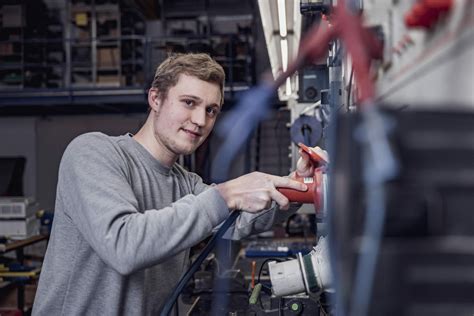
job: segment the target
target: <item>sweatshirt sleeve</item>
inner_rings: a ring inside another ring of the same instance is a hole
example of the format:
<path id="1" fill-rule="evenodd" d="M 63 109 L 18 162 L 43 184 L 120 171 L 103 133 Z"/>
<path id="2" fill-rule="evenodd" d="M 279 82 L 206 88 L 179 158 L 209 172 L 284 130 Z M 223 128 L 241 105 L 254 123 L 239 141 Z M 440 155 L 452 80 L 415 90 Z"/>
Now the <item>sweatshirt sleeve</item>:
<path id="1" fill-rule="evenodd" d="M 280 223 L 284 221 L 297 212 L 301 205 L 300 203 L 290 203 L 290 210 L 280 210 L 279 206 L 274 201 L 271 207 L 267 209 L 257 213 L 242 212 L 237 218 L 236 221 L 222 237 L 226 239 L 239 240 L 247 237 L 256 234 L 270 230 L 275 224 Z M 203 183 L 200 177 L 196 175 L 195 188 L 197 192 L 202 192 L 208 188 L 209 186 Z M 218 227 L 213 230 L 217 232 Z M 215 185 L 211 185 L 212 188 Z M 219 197 L 222 198 L 219 193 Z"/>
<path id="2" fill-rule="evenodd" d="M 298 210 L 301 204 L 292 204 L 289 210 L 280 210 L 278 205 L 274 201 L 271 208 L 262 211 L 258 213 L 254 213 L 242 212 L 232 227 L 230 227 L 223 237 L 227 239 L 239 240 L 252 235 L 270 230 L 275 224 L 283 222 Z"/>
<path id="3" fill-rule="evenodd" d="M 228 216 L 228 210 L 224 201 L 216 189 L 210 188 L 195 195 L 187 195 L 159 211 L 139 210 L 138 202 L 129 183 L 128 169 L 119 152 L 112 142 L 98 134 L 86 134 L 75 139 L 66 150 L 61 163 L 58 182 L 57 205 L 61 206 L 58 211 L 63 210 L 90 245 L 103 261 L 120 273 L 126 275 L 138 270 L 158 263 L 192 246 L 210 234 L 213 228 L 221 223 Z"/>

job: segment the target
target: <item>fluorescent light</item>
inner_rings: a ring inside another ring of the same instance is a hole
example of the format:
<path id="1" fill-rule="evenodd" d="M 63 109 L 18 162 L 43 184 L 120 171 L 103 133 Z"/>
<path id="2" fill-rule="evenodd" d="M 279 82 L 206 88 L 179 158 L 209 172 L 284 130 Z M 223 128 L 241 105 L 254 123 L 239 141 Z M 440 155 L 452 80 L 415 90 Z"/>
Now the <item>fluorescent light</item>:
<path id="1" fill-rule="evenodd" d="M 286 71 L 289 65 L 289 61 L 293 59 L 296 54 L 299 43 L 301 27 L 301 15 L 299 11 L 299 6 L 300 0 L 257 0 L 266 43 L 273 76 L 277 78 L 282 71 Z M 278 90 L 278 95 L 281 101 L 285 101 L 291 98 L 292 93 L 297 90 L 297 82 L 294 77 L 286 81 Z"/>
<path id="2" fill-rule="evenodd" d="M 285 37 L 283 40 L 282 38 L 280 42 L 281 50 L 282 71 L 286 71 L 288 64 L 288 41 Z"/>
<path id="3" fill-rule="evenodd" d="M 290 78 L 287 78 L 286 81 L 285 94 L 288 96 L 292 95 L 291 94 L 291 82 Z"/>
<path id="4" fill-rule="evenodd" d="M 280 42 L 281 50 L 281 54 L 282 70 L 286 72 L 288 65 L 288 52 L 289 54 L 288 47 L 288 40 L 285 38 L 281 38 Z M 291 94 L 291 83 L 290 78 L 287 78 L 285 88 L 285 92 L 286 96 L 290 96 Z"/>
<path id="5" fill-rule="evenodd" d="M 280 35 L 282 37 L 286 37 L 287 35 L 286 13 L 286 11 L 285 0 L 278 0 L 278 11 Z"/>

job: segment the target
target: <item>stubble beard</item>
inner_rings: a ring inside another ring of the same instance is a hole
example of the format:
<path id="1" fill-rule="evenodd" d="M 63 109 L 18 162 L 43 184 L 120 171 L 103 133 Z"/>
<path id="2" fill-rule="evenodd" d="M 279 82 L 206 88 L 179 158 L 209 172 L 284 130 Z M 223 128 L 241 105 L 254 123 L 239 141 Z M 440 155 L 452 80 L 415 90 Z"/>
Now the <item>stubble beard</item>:
<path id="1" fill-rule="evenodd" d="M 200 140 L 193 144 L 189 141 L 190 146 L 180 144 L 180 142 L 165 134 L 165 135 L 159 132 L 160 128 L 155 124 L 154 130 L 154 134 L 155 140 L 170 152 L 177 156 L 182 155 L 189 155 L 193 153 L 201 144 L 204 140 Z M 184 132 L 180 129 L 177 133 Z M 175 135 L 178 137 L 180 135 Z"/>

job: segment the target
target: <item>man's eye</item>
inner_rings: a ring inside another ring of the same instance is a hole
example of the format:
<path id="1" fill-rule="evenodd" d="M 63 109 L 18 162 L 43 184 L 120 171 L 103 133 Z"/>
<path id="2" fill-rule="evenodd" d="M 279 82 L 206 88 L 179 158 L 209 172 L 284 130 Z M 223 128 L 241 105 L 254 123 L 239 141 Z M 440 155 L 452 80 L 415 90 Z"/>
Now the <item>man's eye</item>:
<path id="1" fill-rule="evenodd" d="M 216 108 L 212 107 L 208 108 L 207 107 L 207 112 L 209 115 L 209 116 L 213 117 L 217 115 L 219 112 Z"/>
<path id="2" fill-rule="evenodd" d="M 194 101 L 192 100 L 187 99 L 183 101 L 185 102 L 184 103 L 188 106 L 193 106 L 194 105 Z"/>

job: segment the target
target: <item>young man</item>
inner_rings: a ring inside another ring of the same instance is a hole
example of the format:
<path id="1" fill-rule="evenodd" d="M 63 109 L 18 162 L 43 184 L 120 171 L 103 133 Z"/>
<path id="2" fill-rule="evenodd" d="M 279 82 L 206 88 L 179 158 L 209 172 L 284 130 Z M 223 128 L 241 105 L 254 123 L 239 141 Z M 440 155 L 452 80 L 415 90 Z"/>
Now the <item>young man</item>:
<path id="1" fill-rule="evenodd" d="M 236 239 L 270 228 L 274 222 L 289 216 L 291 212 L 279 210 L 289 208 L 289 201 L 275 189 L 281 186 L 306 191 L 305 185 L 287 178 L 258 173 L 252 173 L 224 183 L 210 186 L 203 183 L 200 177 L 183 169 L 176 161 L 179 156 L 192 153 L 206 138 L 212 129 L 223 102 L 224 73 L 222 67 L 205 54 L 186 54 L 169 57 L 158 68 L 148 96 L 148 102 L 151 109 L 146 122 L 137 134 L 112 137 L 99 133 L 90 133 L 79 136 L 66 149 L 60 166 L 53 228 L 45 258 L 33 309 L 34 315 L 144 315 L 157 314 L 189 263 L 189 248 L 205 238 L 228 216 L 229 210 L 238 209 L 244 211 L 227 235 Z M 303 163 L 300 171 L 304 173 L 308 166 Z M 273 200 L 278 206 L 270 208 Z"/>

